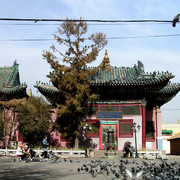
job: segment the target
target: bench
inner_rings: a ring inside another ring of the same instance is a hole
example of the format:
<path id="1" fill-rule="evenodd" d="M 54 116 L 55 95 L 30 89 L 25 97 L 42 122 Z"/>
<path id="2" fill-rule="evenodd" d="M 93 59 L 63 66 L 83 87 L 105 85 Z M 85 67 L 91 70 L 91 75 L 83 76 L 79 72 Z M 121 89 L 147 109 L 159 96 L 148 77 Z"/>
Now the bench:
<path id="1" fill-rule="evenodd" d="M 138 156 L 146 159 L 146 158 L 150 157 L 148 158 L 158 158 L 158 154 L 159 156 L 161 154 L 162 156 L 162 151 L 138 151 Z"/>

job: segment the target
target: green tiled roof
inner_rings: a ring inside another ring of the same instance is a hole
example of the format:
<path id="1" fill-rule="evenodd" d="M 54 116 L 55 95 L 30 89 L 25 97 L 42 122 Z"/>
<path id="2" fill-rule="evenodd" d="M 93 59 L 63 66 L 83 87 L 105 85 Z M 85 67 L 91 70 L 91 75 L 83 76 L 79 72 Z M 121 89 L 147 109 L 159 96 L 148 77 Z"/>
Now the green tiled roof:
<path id="1" fill-rule="evenodd" d="M 177 84 L 175 83 L 173 84 L 169 84 L 167 85 L 159 91 L 159 94 L 169 94 L 177 92 L 177 94 L 180 90 L 180 85 L 178 82 Z"/>
<path id="2" fill-rule="evenodd" d="M 36 85 L 33 87 L 36 87 L 40 92 L 41 93 L 43 94 L 52 105 L 56 106 L 56 102 L 62 101 L 63 98 L 61 94 L 59 93 L 57 88 L 48 84 L 43 83 L 39 82 L 36 82 Z"/>
<path id="3" fill-rule="evenodd" d="M 134 67 L 113 67 L 109 66 L 109 68 L 105 69 L 101 68 L 97 69 L 95 75 L 90 76 L 91 82 L 90 86 L 93 92 L 98 92 L 100 95 L 100 100 L 130 100 L 132 99 L 137 100 L 141 100 L 145 98 L 149 104 L 149 106 L 162 105 L 170 100 L 178 93 L 180 89 L 180 85 L 167 85 L 170 79 L 175 77 L 171 73 L 167 72 L 161 72 L 145 73 L 144 66 L 139 60 L 136 66 L 135 64 Z M 42 94 L 52 101 L 57 100 L 53 97 L 57 96 L 60 97 L 60 95 L 57 88 L 43 83 L 38 82 L 35 86 Z"/>
<path id="4" fill-rule="evenodd" d="M 158 105 L 160 106 L 166 103 L 172 99 L 172 98 L 176 96 L 176 95 L 180 90 L 180 84 L 169 84 L 164 87 L 157 93 L 156 93 L 155 97 L 157 98 L 155 98 Z M 152 98 L 151 100 L 153 100 Z"/>
<path id="5" fill-rule="evenodd" d="M 40 92 L 42 89 L 43 91 L 53 93 L 57 93 L 58 91 L 59 90 L 55 87 L 51 85 L 39 82 L 36 82 L 36 85 L 34 87 L 38 88 Z"/>
<path id="6" fill-rule="evenodd" d="M 8 87 L 0 88 L 0 93 L 5 94 L 11 94 L 15 92 L 17 92 L 24 91 L 27 87 L 27 85 L 25 84 L 21 84 L 21 85 L 13 87 L 10 87 L 6 88 Z"/>
<path id="7" fill-rule="evenodd" d="M 174 77 L 172 74 L 167 72 L 159 73 L 158 74 L 155 72 L 148 74 L 144 72 L 145 71 L 139 68 L 139 67 L 135 65 L 133 68 L 125 67 L 118 67 L 120 68 L 115 67 L 111 67 L 111 69 L 109 70 L 98 70 L 94 76 L 91 76 L 91 84 L 92 86 L 95 85 L 97 86 L 106 84 L 120 86 L 125 85 L 145 85 L 158 84 L 166 81 Z"/>
<path id="8" fill-rule="evenodd" d="M 165 82 L 174 77 L 171 73 L 165 72 L 159 73 L 154 72 L 149 74 L 144 72 L 144 70 L 142 67 L 135 65 L 132 68 L 128 67 L 111 67 L 109 71 L 109 69 L 98 69 L 95 75 L 93 75 L 90 77 L 91 81 L 91 86 L 95 86 L 94 85 L 98 86 L 105 85 L 116 86 L 142 85 L 150 85 L 159 84 Z M 41 88 L 42 88 L 47 91 L 58 91 L 56 88 L 51 86 L 44 83 L 37 83 L 36 87 Z M 138 63 L 140 63 L 139 60 Z"/>
<path id="9" fill-rule="evenodd" d="M 21 96 L 25 95 L 27 93 L 25 93 L 27 86 L 26 84 L 20 84 L 19 73 L 18 66 L 20 65 L 16 63 L 16 60 L 13 65 L 14 66 L 4 67 L 0 67 L 0 94 L 1 96 L 5 95 L 12 94 L 19 92 L 23 92 Z"/>
<path id="10" fill-rule="evenodd" d="M 18 86 L 20 85 L 19 74 L 18 67 L 19 65 L 15 62 L 17 61 L 15 61 L 13 66 L 9 67 L 0 67 L 0 87 L 11 87 Z"/>

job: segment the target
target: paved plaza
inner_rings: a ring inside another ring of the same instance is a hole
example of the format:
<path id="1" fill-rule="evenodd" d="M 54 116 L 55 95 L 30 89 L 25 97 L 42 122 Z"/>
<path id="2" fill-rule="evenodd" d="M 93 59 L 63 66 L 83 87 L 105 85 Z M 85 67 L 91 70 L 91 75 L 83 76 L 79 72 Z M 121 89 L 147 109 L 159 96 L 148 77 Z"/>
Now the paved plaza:
<path id="1" fill-rule="evenodd" d="M 27 180 L 32 179 L 51 179 L 74 180 L 82 180 L 80 179 L 86 180 L 95 179 L 99 180 L 101 179 L 105 180 L 118 179 L 123 179 L 122 175 L 118 178 L 111 172 L 107 175 L 107 173 L 103 171 L 98 172 L 94 178 L 89 172 L 90 168 L 91 167 L 87 164 L 93 163 L 90 161 L 95 161 L 95 160 L 99 161 L 99 160 L 104 162 L 102 163 L 108 162 L 112 164 L 112 166 L 107 168 L 112 169 L 116 169 L 117 173 L 118 171 L 118 166 L 116 167 L 113 166 L 113 162 L 118 165 L 120 164 L 120 158 L 114 159 L 107 159 L 103 158 L 99 159 L 93 158 L 76 158 L 66 159 L 66 161 L 63 160 L 65 159 L 61 159 L 57 162 L 51 162 L 51 159 L 46 162 L 30 162 L 28 163 L 24 161 L 22 162 L 14 162 L 14 157 L 2 156 L 0 156 L 0 179 L 10 179 L 19 180 L 23 179 Z M 145 160 L 137 158 L 129 158 L 125 159 L 124 157 L 124 160 L 128 160 L 130 162 L 124 166 L 130 170 L 134 167 L 137 168 L 137 166 L 141 166 L 142 164 L 142 160 L 148 163 L 152 163 L 153 162 L 149 160 Z M 178 162 L 178 166 L 179 166 L 180 160 L 180 156 L 167 156 L 171 159 L 166 161 L 169 163 L 172 162 Z M 84 170 L 77 171 L 78 168 L 82 168 L 83 164 L 86 164 L 88 168 L 88 171 Z M 156 159 L 152 161 L 157 163 L 155 164 L 157 165 L 163 162 L 159 159 Z M 100 170 L 100 167 L 98 167 L 93 169 L 96 170 L 94 169 Z M 142 177 L 138 178 L 142 180 Z M 128 177 L 127 179 L 132 179 Z"/>

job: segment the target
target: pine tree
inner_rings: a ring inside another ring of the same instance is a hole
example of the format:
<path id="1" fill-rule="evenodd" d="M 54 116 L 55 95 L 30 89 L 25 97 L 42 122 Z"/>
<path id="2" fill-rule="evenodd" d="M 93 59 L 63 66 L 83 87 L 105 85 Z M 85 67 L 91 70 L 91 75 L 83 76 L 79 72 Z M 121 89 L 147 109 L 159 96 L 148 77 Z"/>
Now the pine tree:
<path id="1" fill-rule="evenodd" d="M 58 29 L 54 36 L 57 42 L 57 45 L 52 45 L 49 51 L 44 51 L 43 56 L 45 60 L 49 63 L 52 70 L 48 75 L 53 85 L 57 88 L 59 92 L 62 96 L 61 100 L 57 104 L 58 111 L 57 114 L 57 125 L 61 133 L 74 144 L 76 141 L 75 145 L 76 149 L 78 147 L 78 143 L 77 139 L 82 126 L 82 122 L 89 113 L 89 109 L 87 105 L 90 104 L 97 99 L 97 95 L 91 93 L 90 88 L 90 76 L 94 73 L 96 69 L 88 68 L 88 65 L 94 61 L 95 61 L 99 53 L 104 47 L 107 43 L 106 36 L 102 33 L 95 33 L 86 38 L 85 35 L 88 29 L 87 23 L 81 19 L 79 21 L 75 21 L 67 19 Z M 59 51 L 57 47 L 60 44 Z"/>

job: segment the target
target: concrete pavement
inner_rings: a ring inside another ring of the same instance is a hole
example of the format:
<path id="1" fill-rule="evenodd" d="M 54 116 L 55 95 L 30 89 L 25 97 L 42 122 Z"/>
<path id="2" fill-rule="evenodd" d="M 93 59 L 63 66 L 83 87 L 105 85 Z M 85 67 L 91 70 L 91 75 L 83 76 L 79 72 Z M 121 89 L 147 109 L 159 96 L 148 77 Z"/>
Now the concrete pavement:
<path id="1" fill-rule="evenodd" d="M 48 162 L 32 162 L 28 163 L 24 162 L 15 162 L 13 161 L 14 157 L 2 156 L 0 158 L 0 179 L 15 179 L 19 180 L 23 179 L 27 180 L 36 179 L 45 179 L 52 180 L 50 179 L 75 180 L 82 180 L 80 179 L 89 180 L 94 179 L 101 180 L 101 179 L 105 180 L 109 180 L 115 177 L 115 175 L 111 173 L 107 176 L 105 172 L 103 173 L 97 174 L 97 176 L 93 178 L 92 175 L 84 170 L 80 170 L 80 172 L 77 171 L 77 168 L 81 168 L 83 164 L 90 163 L 91 163 L 91 160 L 96 160 L 96 158 L 76 158 L 69 159 L 65 162 L 64 159 L 60 159 L 60 162 L 54 163 L 52 163 L 49 159 Z M 142 166 L 142 159 L 138 158 L 127 158 L 131 163 L 125 165 L 127 169 L 131 170 L 132 167 Z M 110 162 L 111 164 L 115 163 L 119 166 L 119 158 L 115 159 L 108 159 L 102 158 L 101 160 L 105 162 L 106 161 Z M 167 156 L 171 159 L 166 161 L 168 162 L 172 162 L 176 161 L 180 163 L 180 156 Z M 162 161 L 158 159 L 152 161 L 157 163 L 158 164 L 162 162 Z M 147 160 L 143 160 L 149 163 L 151 161 Z M 133 159 L 136 163 L 133 164 Z M 117 179 L 124 179 L 121 177 Z M 118 168 L 116 168 L 117 170 L 118 172 Z"/>

